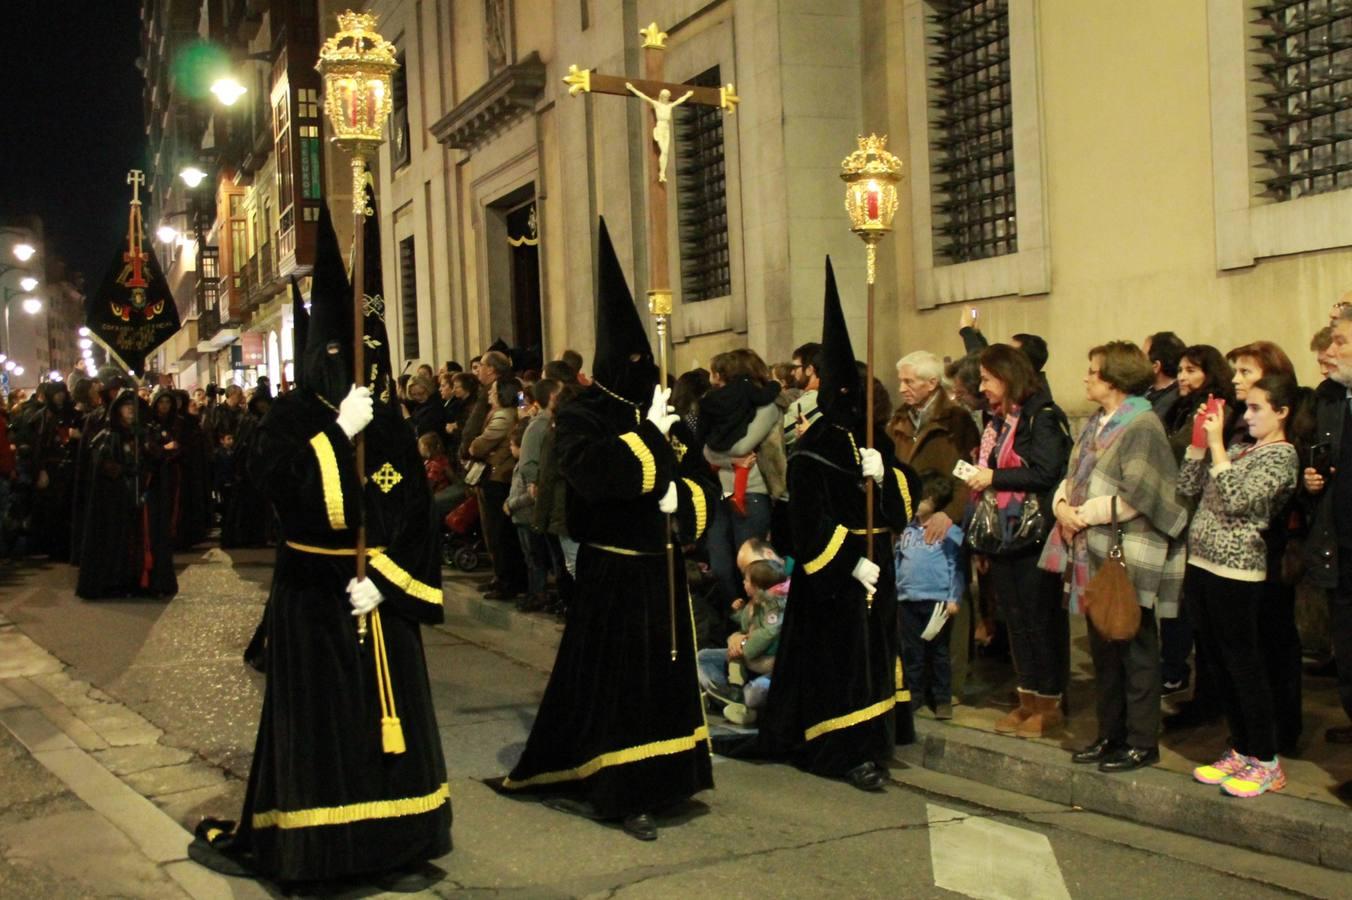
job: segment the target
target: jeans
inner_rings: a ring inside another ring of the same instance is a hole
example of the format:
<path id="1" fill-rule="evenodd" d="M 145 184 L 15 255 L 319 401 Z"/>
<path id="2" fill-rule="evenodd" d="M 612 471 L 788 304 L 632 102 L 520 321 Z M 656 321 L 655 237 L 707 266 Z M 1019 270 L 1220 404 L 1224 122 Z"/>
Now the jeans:
<path id="1" fill-rule="evenodd" d="M 991 558 L 989 573 L 999 606 L 1003 612 L 1020 688 L 1046 696 L 1060 696 L 1064 691 L 1068 670 L 1068 616 L 1061 603 L 1060 577 L 1038 568 L 1038 553 L 1031 553 L 1013 557 Z"/>
<path id="2" fill-rule="evenodd" d="M 527 593 L 533 596 L 541 595 L 546 591 L 550 560 L 548 547 L 544 540 L 544 536 L 537 533 L 528 525 L 516 524 L 515 529 L 523 555 L 527 574 Z"/>
<path id="3" fill-rule="evenodd" d="M 1156 747 L 1160 721 L 1161 662 L 1154 610 L 1142 609 L 1140 629 L 1132 640 L 1121 642 L 1103 640 L 1091 623 L 1088 628 L 1089 645 L 1095 673 L 1096 708 L 1098 723 L 1098 738 L 1144 750 Z"/>
<path id="4" fill-rule="evenodd" d="M 727 653 L 726 649 L 704 649 L 697 652 L 697 672 L 699 683 L 702 689 L 719 699 L 724 699 L 735 694 L 728 680 L 728 668 Z M 771 679 L 769 675 L 759 675 L 741 687 L 742 703 L 750 709 L 763 708 L 767 699 Z"/>
<path id="5" fill-rule="evenodd" d="M 950 634 L 954 627 L 954 619 L 948 619 L 939 634 L 928 641 L 922 640 L 921 636 L 935 609 L 942 601 L 902 600 L 898 603 L 899 645 L 905 689 L 910 691 L 912 708 L 917 709 L 929 705 L 936 706 L 952 704 L 952 680 L 950 658 Z"/>
<path id="6" fill-rule="evenodd" d="M 1236 752 L 1268 762 L 1277 756 L 1277 740 L 1272 689 L 1262 651 L 1262 630 L 1267 626 L 1263 616 L 1265 585 L 1261 582 L 1245 582 L 1221 577 L 1191 565 L 1184 585 L 1188 592 L 1187 600 L 1194 614 L 1199 642 L 1203 643 L 1217 673 L 1217 684 Z"/>
<path id="7" fill-rule="evenodd" d="M 770 498 L 766 494 L 748 493 L 746 497 L 747 516 L 743 517 L 734 510 L 729 497 L 716 504 L 707 534 L 707 550 L 711 568 L 724 594 L 725 606 L 740 594 L 742 581 L 736 565 L 736 556 L 742 544 L 752 537 L 765 538 L 769 531 L 771 514 Z"/>

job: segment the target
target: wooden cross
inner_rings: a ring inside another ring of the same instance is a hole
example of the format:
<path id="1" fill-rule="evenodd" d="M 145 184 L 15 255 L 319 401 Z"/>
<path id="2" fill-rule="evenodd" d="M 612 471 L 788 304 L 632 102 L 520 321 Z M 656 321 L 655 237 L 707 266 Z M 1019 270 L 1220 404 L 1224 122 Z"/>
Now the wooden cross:
<path id="1" fill-rule="evenodd" d="M 569 94 L 596 93 L 643 99 L 650 108 L 652 128 L 648 157 L 649 308 L 657 318 L 663 383 L 666 375 L 666 323 L 672 308 L 668 269 L 669 249 L 667 226 L 667 191 L 666 166 L 670 145 L 673 107 L 685 103 L 718 107 L 731 114 L 740 100 L 731 83 L 717 88 L 671 83 L 664 81 L 664 55 L 668 35 L 653 23 L 640 31 L 644 53 L 644 79 L 631 79 L 603 74 L 571 65 L 563 81 L 569 85 Z M 658 136 L 665 130 L 665 142 Z"/>

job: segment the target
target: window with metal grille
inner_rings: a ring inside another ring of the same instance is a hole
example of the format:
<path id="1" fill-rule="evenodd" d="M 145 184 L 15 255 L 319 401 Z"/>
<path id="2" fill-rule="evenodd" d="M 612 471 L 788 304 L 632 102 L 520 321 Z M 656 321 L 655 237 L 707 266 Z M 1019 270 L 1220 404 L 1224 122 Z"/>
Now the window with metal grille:
<path id="1" fill-rule="evenodd" d="M 400 289 L 400 297 L 402 314 L 403 358 L 407 360 L 419 357 L 420 353 L 417 313 L 416 278 L 416 264 L 414 238 L 411 236 L 399 241 Z"/>
<path id="2" fill-rule="evenodd" d="M 952 264 L 995 257 L 1018 252 L 1017 237 L 1008 0 L 929 0 L 931 103 L 930 110 L 933 226 L 936 264 Z"/>
<path id="3" fill-rule="evenodd" d="M 1279 0 L 1258 6 L 1255 78 L 1259 105 L 1256 116 L 1261 139 L 1259 181 L 1264 187 L 1264 195 L 1280 201 L 1352 187 L 1352 0 Z"/>
<path id="4" fill-rule="evenodd" d="M 723 122 L 723 111 L 716 106 L 699 106 L 687 103 L 675 109 L 676 165 L 682 299 L 686 303 L 731 295 L 731 285 Z M 688 81 L 691 85 L 717 88 L 721 84 L 719 67 L 714 67 Z"/>

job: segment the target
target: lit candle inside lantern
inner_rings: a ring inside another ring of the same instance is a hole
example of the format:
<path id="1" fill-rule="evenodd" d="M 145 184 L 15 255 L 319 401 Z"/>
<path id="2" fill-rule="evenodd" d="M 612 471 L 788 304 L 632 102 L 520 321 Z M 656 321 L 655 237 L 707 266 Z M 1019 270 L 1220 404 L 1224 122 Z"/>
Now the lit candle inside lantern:
<path id="1" fill-rule="evenodd" d="M 868 183 L 866 191 L 866 202 L 867 218 L 869 222 L 876 222 L 880 216 L 881 191 L 877 181 L 871 179 Z"/>

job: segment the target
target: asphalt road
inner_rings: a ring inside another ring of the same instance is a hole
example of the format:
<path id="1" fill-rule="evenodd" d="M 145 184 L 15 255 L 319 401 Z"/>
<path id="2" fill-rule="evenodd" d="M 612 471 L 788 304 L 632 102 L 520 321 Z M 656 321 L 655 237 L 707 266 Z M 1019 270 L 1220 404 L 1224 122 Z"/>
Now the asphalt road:
<path id="1" fill-rule="evenodd" d="M 425 632 L 429 667 L 452 784 L 455 851 L 438 863 L 448 874 L 434 893 L 531 897 L 890 897 L 1059 898 L 1352 896 L 1352 877 L 1118 821 L 1001 791 L 998 770 L 983 784 L 912 769 L 895 769 L 887 792 L 874 796 L 779 765 L 714 760 L 717 788 L 660 822 L 662 836 L 653 844 L 638 843 L 615 829 L 549 811 L 536 803 L 499 797 L 480 782 L 507 770 L 520 752 L 545 682 L 547 657 L 526 638 L 465 618 Z M 65 566 L 8 565 L 0 568 L 0 612 L 17 630 L 67 665 L 70 677 L 89 682 L 164 731 L 159 742 L 192 758 L 164 768 L 176 777 L 138 780 L 160 809 L 189 827 L 204 814 L 234 815 L 253 742 L 262 682 L 238 657 L 260 614 L 270 573 L 269 554 L 257 551 L 230 555 L 214 550 L 181 557 L 180 595 L 170 602 L 83 603 L 73 596 L 74 571 Z M 91 873 L 63 871 L 61 859 L 79 857 L 90 833 L 49 827 L 67 853 L 34 856 L 31 823 L 85 813 L 83 806 L 0 729 L 0 897 L 126 896 Z M 159 896 L 152 877 L 138 895 Z M 183 780 L 184 768 L 213 777 Z M 183 896 L 167 881 L 162 896 Z M 92 755 L 112 762 L 111 750 Z"/>

